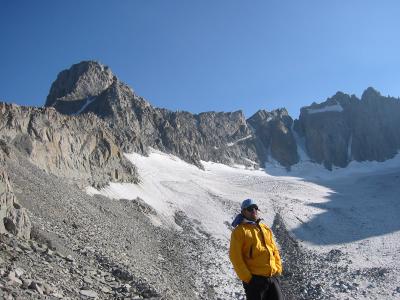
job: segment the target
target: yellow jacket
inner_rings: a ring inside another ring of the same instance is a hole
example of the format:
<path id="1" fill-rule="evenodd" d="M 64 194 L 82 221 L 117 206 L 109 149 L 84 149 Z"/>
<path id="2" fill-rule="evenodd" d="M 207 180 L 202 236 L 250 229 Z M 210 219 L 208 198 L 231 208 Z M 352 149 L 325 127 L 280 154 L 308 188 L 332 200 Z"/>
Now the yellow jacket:
<path id="1" fill-rule="evenodd" d="M 252 275 L 273 276 L 282 274 L 282 266 L 279 252 L 273 240 L 272 231 L 265 225 L 260 223 L 256 224 L 252 223 L 241 223 L 233 231 L 231 235 L 230 250 L 230 259 L 233 265 L 235 271 L 241 280 L 247 283 L 251 280 Z"/>

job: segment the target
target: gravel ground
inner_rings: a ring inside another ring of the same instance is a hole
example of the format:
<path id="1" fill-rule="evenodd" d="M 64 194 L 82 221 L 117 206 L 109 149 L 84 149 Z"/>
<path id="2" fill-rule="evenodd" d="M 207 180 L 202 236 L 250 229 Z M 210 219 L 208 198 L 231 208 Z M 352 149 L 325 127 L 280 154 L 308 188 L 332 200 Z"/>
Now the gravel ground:
<path id="1" fill-rule="evenodd" d="M 202 230 L 199 224 L 191 220 L 182 212 L 176 212 L 175 221 L 181 230 L 153 226 L 148 216 L 156 213 L 142 201 L 111 200 L 101 196 L 88 196 L 75 184 L 47 174 L 20 157 L 19 161 L 9 161 L 7 167 L 17 199 L 28 210 L 34 226 L 31 241 L 20 240 L 8 234 L 0 236 L 0 296 L 5 299 L 222 299 L 244 299 L 240 281 L 233 276 L 228 257 L 228 244 L 214 238 Z M 392 271 L 385 269 L 351 269 L 345 254 L 338 249 L 324 255 L 312 253 L 301 247 L 286 229 L 281 216 L 277 213 L 272 228 L 281 250 L 285 272 L 281 279 L 286 299 L 359 299 L 364 294 L 366 299 L 376 299 L 369 296 L 369 289 L 382 285 Z M 387 293 L 394 299 L 400 293 L 399 289 Z M 226 209 L 234 211 L 233 203 L 225 202 Z M 370 283 L 365 287 L 364 282 Z"/>
<path id="2" fill-rule="evenodd" d="M 278 213 L 272 227 L 277 240 L 281 247 L 281 254 L 284 264 L 284 274 L 282 277 L 282 283 L 283 291 L 287 300 L 304 299 L 377 299 L 400 299 L 400 287 L 392 291 L 385 288 L 386 281 L 393 281 L 393 277 L 396 277 L 396 271 L 383 268 L 372 268 L 354 269 L 350 267 L 352 263 L 340 249 L 335 249 L 331 250 L 325 255 L 317 254 L 303 248 L 292 236 L 286 229 L 281 217 Z"/>

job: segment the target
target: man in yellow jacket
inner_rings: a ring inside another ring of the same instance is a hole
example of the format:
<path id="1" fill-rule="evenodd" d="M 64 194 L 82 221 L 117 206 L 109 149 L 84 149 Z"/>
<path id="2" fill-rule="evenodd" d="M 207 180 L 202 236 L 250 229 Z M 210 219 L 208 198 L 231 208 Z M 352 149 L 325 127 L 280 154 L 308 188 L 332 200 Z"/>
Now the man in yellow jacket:
<path id="1" fill-rule="evenodd" d="M 237 215 L 232 224 L 234 228 L 231 236 L 230 249 L 230 259 L 237 275 L 242 280 L 246 295 L 247 300 L 281 300 L 283 297 L 277 276 L 281 275 L 282 271 L 282 266 L 279 252 L 274 242 L 271 229 L 264 224 L 260 223 L 258 216 L 258 207 L 254 200 L 250 199 L 245 199 L 241 205 L 241 213 Z"/>

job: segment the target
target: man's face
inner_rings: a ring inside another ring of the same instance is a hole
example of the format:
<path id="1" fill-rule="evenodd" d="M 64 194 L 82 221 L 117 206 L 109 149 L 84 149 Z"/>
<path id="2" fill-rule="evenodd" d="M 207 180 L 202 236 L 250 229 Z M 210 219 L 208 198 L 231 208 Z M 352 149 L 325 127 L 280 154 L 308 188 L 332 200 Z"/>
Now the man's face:
<path id="1" fill-rule="evenodd" d="M 251 205 L 242 211 L 243 214 L 245 218 L 252 221 L 256 221 L 258 218 L 258 209 L 257 205 Z"/>

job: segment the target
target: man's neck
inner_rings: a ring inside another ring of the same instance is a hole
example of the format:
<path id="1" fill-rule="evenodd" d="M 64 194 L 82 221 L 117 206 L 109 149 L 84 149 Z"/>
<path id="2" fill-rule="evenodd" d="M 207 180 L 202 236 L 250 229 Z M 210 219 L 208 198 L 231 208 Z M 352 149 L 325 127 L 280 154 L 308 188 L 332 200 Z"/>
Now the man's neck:
<path id="1" fill-rule="evenodd" d="M 254 220 L 246 218 L 244 215 L 243 217 L 245 221 L 251 223 L 255 223 L 257 224 L 263 219 L 259 218 Z"/>

